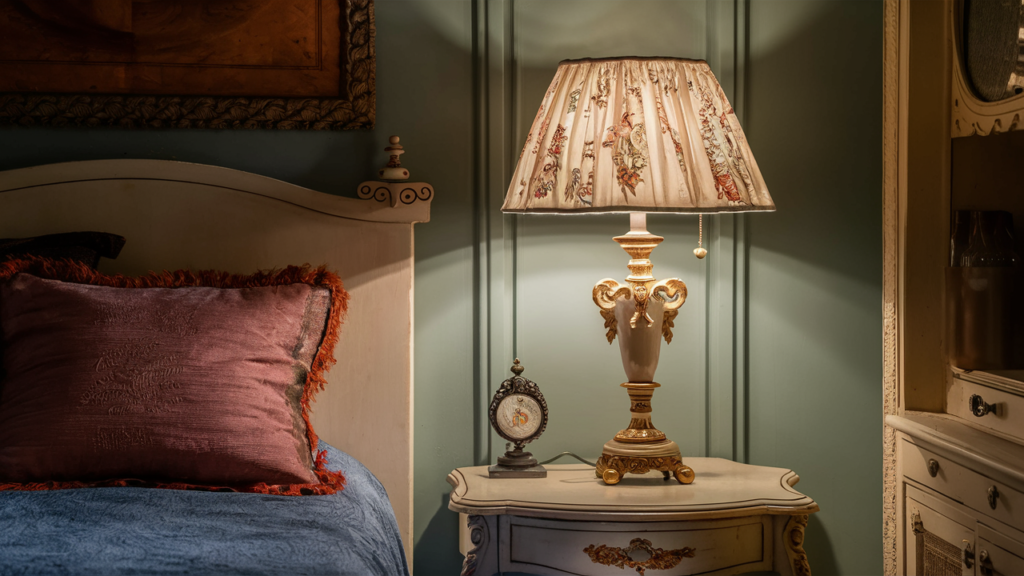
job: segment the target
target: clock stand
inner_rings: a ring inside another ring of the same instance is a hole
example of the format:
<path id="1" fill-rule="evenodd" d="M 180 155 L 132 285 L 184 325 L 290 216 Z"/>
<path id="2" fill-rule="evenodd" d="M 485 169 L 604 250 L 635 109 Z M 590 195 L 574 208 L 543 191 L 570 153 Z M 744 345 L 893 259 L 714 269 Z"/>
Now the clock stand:
<path id="1" fill-rule="evenodd" d="M 490 423 L 496 432 L 507 441 L 505 454 L 497 458 L 497 464 L 488 467 L 488 477 L 493 478 L 546 478 L 547 472 L 530 453 L 523 450 L 524 445 L 541 436 L 546 427 L 548 415 L 547 404 L 536 383 L 522 377 L 524 368 L 516 358 L 511 369 L 514 376 L 504 381 L 494 395 L 489 410 Z M 539 408 L 539 414 L 534 413 L 534 418 L 539 417 L 539 423 L 535 430 L 524 436 L 517 435 L 508 429 L 508 424 L 499 418 L 499 410 L 504 403 L 516 401 L 533 405 L 535 413 Z"/>

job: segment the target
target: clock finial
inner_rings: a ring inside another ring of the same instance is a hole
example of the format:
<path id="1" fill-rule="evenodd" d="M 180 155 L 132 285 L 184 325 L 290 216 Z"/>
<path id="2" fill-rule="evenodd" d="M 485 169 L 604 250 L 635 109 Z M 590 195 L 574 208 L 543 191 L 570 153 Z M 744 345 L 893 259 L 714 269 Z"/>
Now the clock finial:
<path id="1" fill-rule="evenodd" d="M 511 368 L 511 370 L 516 376 L 520 376 L 524 371 L 524 367 L 520 363 L 519 359 L 516 358 Z"/>

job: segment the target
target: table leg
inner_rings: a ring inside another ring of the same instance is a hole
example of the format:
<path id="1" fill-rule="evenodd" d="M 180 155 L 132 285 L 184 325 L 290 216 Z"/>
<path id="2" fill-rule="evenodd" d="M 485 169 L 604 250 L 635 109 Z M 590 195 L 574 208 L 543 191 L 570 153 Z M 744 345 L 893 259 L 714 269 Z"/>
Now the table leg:
<path id="1" fill-rule="evenodd" d="M 497 559 L 497 527 L 496 522 L 497 516 L 469 515 L 464 525 L 460 526 L 460 533 L 468 532 L 469 541 L 472 547 L 468 551 L 464 551 L 465 557 L 462 568 L 461 576 L 490 576 L 498 572 Z M 466 517 L 461 513 L 459 517 Z"/>
<path id="2" fill-rule="evenodd" d="M 785 526 L 782 536 L 784 545 L 789 561 L 791 572 L 794 576 L 812 576 L 807 555 L 803 547 L 805 531 L 808 521 L 808 515 L 792 515 Z"/>

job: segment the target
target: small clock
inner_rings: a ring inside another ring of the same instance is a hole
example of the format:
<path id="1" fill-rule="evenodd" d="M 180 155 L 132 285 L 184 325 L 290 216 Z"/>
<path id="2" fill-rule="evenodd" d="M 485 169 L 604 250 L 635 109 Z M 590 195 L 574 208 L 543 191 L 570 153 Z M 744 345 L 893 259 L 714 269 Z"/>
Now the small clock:
<path id="1" fill-rule="evenodd" d="M 537 384 L 521 376 L 524 369 L 517 358 L 511 368 L 514 376 L 504 381 L 495 394 L 489 407 L 489 417 L 491 425 L 500 436 L 514 445 L 514 449 L 506 451 L 505 455 L 498 458 L 498 464 L 489 467 L 489 477 L 518 478 L 546 478 L 546 471 L 529 452 L 523 451 L 523 447 L 540 436 L 546 428 L 548 416 L 547 404 Z"/>

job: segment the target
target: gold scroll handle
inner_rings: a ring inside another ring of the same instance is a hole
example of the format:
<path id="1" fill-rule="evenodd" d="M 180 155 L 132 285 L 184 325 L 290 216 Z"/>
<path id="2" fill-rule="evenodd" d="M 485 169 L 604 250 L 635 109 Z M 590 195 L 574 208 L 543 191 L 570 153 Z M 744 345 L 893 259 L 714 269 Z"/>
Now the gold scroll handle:
<path id="1" fill-rule="evenodd" d="M 607 342 L 612 343 L 617 335 L 617 321 L 614 313 L 616 300 L 620 298 L 634 299 L 636 310 L 630 321 L 631 328 L 635 328 L 638 321 L 643 319 L 649 327 L 654 321 L 647 312 L 647 304 L 651 298 L 664 302 L 664 319 L 662 329 L 662 334 L 668 344 L 672 341 L 674 320 L 687 296 L 687 288 L 681 280 L 669 279 L 650 283 L 650 287 L 645 283 L 619 284 L 615 279 L 604 279 L 595 285 L 593 291 L 593 299 L 605 321 Z"/>
<path id="2" fill-rule="evenodd" d="M 631 540 L 627 548 L 612 547 L 605 545 L 596 546 L 592 544 L 583 550 L 591 559 L 594 563 L 621 568 L 634 568 L 640 576 L 644 576 L 646 570 L 666 570 L 677 566 L 683 558 L 693 558 L 695 554 L 695 548 L 686 547 L 674 550 L 665 550 L 661 548 L 654 548 L 650 540 L 636 538 Z M 644 558 L 639 560 L 634 558 Z"/>

